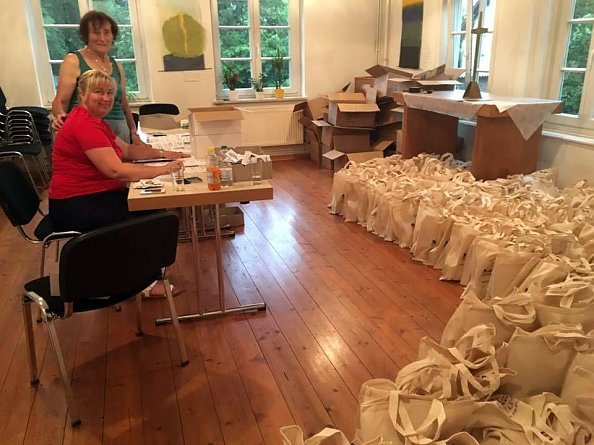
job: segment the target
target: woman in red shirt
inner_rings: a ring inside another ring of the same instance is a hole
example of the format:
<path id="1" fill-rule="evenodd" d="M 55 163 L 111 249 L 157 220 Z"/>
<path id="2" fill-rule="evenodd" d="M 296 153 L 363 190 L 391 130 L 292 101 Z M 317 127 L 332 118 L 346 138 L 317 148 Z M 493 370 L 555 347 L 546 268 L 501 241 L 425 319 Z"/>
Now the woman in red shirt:
<path id="1" fill-rule="evenodd" d="M 54 142 L 52 153 L 52 175 L 49 192 L 49 211 L 56 230 L 67 230 L 86 231 L 118 222 L 139 214 L 128 210 L 126 182 L 154 178 L 182 168 L 182 161 L 177 159 L 188 155 L 176 152 L 156 150 L 149 145 L 135 145 L 126 143 L 116 136 L 107 123 L 102 119 L 112 108 L 116 87 L 116 81 L 108 75 L 98 70 L 90 70 L 81 75 L 79 83 L 80 105 L 73 109 L 58 133 Z M 122 159 L 147 159 L 167 156 L 173 161 L 161 166 L 149 166 L 122 162 Z"/>

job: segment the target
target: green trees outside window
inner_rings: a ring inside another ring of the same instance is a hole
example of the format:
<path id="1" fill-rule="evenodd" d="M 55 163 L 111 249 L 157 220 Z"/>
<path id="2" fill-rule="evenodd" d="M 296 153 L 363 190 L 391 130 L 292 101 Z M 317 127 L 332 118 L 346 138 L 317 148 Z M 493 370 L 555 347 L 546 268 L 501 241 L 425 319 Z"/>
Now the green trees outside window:
<path id="1" fill-rule="evenodd" d="M 251 88 L 251 79 L 263 74 L 265 88 L 275 88 L 275 75 L 273 63 L 278 48 L 288 61 L 284 65 L 284 79 L 283 87 L 288 87 L 291 82 L 289 64 L 290 54 L 289 0 L 217 0 L 220 55 L 221 64 L 232 62 L 239 74 L 239 83 L 237 88 Z M 250 14 L 254 10 L 259 11 L 259 21 L 255 22 Z M 261 49 L 258 54 L 255 48 Z"/>

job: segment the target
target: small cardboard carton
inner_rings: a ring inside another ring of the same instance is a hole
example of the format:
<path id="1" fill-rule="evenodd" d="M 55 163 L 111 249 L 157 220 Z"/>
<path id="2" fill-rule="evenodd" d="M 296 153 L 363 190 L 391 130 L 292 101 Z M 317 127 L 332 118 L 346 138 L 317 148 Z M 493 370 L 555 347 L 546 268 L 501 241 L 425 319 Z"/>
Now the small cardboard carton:
<path id="1" fill-rule="evenodd" d="M 167 114 L 155 113 L 157 114 L 141 115 L 139 117 L 139 121 L 141 129 L 146 133 L 152 130 L 166 130 L 178 128 L 180 127 L 180 120 L 178 120 L 178 116 Z"/>
<path id="2" fill-rule="evenodd" d="M 372 151 L 356 153 L 346 153 L 336 150 L 332 150 L 323 154 L 323 167 L 330 169 L 332 172 L 336 172 L 344 167 L 348 161 L 353 161 L 357 163 L 365 162 L 371 159 L 384 157 L 381 151 Z"/>
<path id="3" fill-rule="evenodd" d="M 328 120 L 331 124 L 342 127 L 371 128 L 375 125 L 376 113 L 379 112 L 379 107 L 374 103 L 354 103 L 330 102 L 328 114 Z"/>
<path id="4" fill-rule="evenodd" d="M 244 217 L 242 209 L 236 206 L 226 207 L 220 206 L 220 216 L 219 221 L 221 226 L 227 226 L 236 227 L 244 225 Z M 211 229 L 214 228 L 215 222 L 215 216 L 211 205 L 203 209 L 203 220 L 207 229 Z"/>
<path id="5" fill-rule="evenodd" d="M 335 127 L 326 123 L 326 125 L 322 127 L 322 132 L 321 143 L 330 149 L 334 148 L 350 152 L 365 151 L 369 150 L 370 144 L 370 134 L 371 130 L 367 129 L 355 129 Z"/>
<path id="6" fill-rule="evenodd" d="M 206 156 L 208 147 L 226 145 L 232 147 L 241 145 L 241 121 L 243 117 L 240 109 L 230 106 L 190 108 L 189 125 L 192 144 L 192 148 L 194 156 Z"/>
<path id="7" fill-rule="evenodd" d="M 251 165 L 233 164 L 232 163 L 233 177 L 234 182 L 252 181 L 251 170 Z M 245 146 L 241 147 L 236 147 L 232 150 L 239 154 L 244 154 L 247 150 L 257 154 L 263 154 L 261 147 L 255 146 Z M 262 174 L 262 179 L 272 179 L 272 161 L 268 162 L 264 162 Z"/>

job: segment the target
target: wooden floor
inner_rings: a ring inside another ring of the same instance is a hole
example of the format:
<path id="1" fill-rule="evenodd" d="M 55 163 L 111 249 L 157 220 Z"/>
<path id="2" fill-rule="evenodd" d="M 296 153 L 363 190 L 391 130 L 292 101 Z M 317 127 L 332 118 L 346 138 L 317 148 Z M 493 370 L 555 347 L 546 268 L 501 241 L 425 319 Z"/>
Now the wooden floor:
<path id="1" fill-rule="evenodd" d="M 226 277 L 226 299 L 230 304 L 266 301 L 267 311 L 182 324 L 191 364 L 181 368 L 171 326 L 155 326 L 153 319 L 168 312 L 163 300 L 147 300 L 143 305 L 145 337 L 134 336 L 134 302 L 125 303 L 121 312 L 110 310 L 84 314 L 57 323 L 83 424 L 74 429 L 69 426 L 62 386 L 43 325 L 35 325 L 38 359 L 42 368 L 39 387 L 30 387 L 19 296 L 23 282 L 37 275 L 39 247 L 26 244 L 2 215 L 0 222 L 0 444 L 279 444 L 279 427 L 298 423 L 308 436 L 331 424 L 353 437 L 359 387 L 370 378 L 394 378 L 401 367 L 415 359 L 419 339 L 426 335 L 437 338 L 457 305 L 462 289 L 457 283 L 439 282 L 439 272 L 412 261 L 410 253 L 371 234 L 359 226 L 328 213 L 332 178 L 327 170 L 320 170 L 307 160 L 274 162 L 274 200 L 242 205 L 246 222 L 233 239 L 222 240 Z M 196 309 L 190 244 L 179 244 L 177 263 L 168 272 L 173 282 L 186 290 L 174 300 L 181 314 Z M 201 292 L 209 302 L 206 308 L 215 310 L 216 274 L 212 241 L 201 242 Z"/>

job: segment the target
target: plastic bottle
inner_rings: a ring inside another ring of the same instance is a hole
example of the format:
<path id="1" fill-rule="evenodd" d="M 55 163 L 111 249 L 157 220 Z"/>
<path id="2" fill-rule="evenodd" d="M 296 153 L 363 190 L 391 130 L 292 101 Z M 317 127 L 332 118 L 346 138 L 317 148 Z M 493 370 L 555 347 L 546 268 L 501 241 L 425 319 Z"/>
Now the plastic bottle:
<path id="1" fill-rule="evenodd" d="M 208 163 L 206 168 L 207 178 L 207 185 L 209 190 L 220 190 L 221 186 L 221 173 L 219 165 L 219 161 L 217 156 L 215 152 L 215 147 L 208 147 Z"/>
<path id="2" fill-rule="evenodd" d="M 228 150 L 226 145 L 222 145 L 220 152 L 220 160 L 221 182 L 221 187 L 226 188 L 233 186 L 233 174 L 231 162 L 226 158 L 226 154 Z"/>

